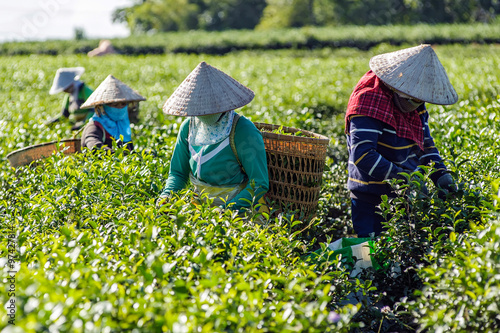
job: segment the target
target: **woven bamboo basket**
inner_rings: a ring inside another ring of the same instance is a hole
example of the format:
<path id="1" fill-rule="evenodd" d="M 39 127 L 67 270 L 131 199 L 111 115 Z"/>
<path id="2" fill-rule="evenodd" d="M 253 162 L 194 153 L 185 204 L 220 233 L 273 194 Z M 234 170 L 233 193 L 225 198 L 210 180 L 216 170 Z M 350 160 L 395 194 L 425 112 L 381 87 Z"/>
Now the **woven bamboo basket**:
<path id="1" fill-rule="evenodd" d="M 285 210 L 298 211 L 301 216 L 309 217 L 315 214 L 319 199 L 327 149 L 329 142 L 327 137 L 312 132 L 289 127 L 282 127 L 283 132 L 293 134 L 300 131 L 301 136 L 272 133 L 271 131 L 278 129 L 280 125 L 260 123 L 253 123 L 262 133 L 266 151 L 270 188 L 267 196 L 270 201 L 275 203 L 279 211 Z"/>
<path id="2" fill-rule="evenodd" d="M 21 166 L 28 165 L 32 162 L 38 160 L 48 157 L 54 153 L 62 151 L 67 155 L 79 152 L 81 151 L 81 144 L 80 139 L 66 139 L 59 141 L 54 141 L 30 146 L 19 149 L 8 154 L 7 158 L 12 167 L 16 168 Z"/>

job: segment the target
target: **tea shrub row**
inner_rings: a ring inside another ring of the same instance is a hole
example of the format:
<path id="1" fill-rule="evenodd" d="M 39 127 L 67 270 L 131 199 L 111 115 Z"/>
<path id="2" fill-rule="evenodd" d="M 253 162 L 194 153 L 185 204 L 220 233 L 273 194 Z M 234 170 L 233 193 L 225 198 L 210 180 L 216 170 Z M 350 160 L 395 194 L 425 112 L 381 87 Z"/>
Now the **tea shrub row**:
<path id="1" fill-rule="evenodd" d="M 219 57 L 192 55 L 119 56 L 88 58 L 82 55 L 1 57 L 0 65 L 0 227 L 2 235 L 15 234 L 18 258 L 15 268 L 16 326 L 25 331 L 188 331 L 211 332 L 216 331 L 403 332 L 421 328 L 466 332 L 479 326 L 498 331 L 494 305 L 498 302 L 498 232 L 495 179 L 500 179 L 498 155 L 500 70 L 498 46 L 442 46 L 435 49 L 461 99 L 453 106 L 428 105 L 433 136 L 461 191 L 444 201 L 432 193 L 430 198 L 419 198 L 416 186 L 399 184 L 401 196 L 385 208 L 390 216 L 387 235 L 377 243 L 379 259 L 387 264 L 382 272 L 369 271 L 354 279 L 339 261 L 314 264 L 305 257 L 335 239 L 352 234 L 346 178 L 347 156 L 344 135 L 344 111 L 352 88 L 368 68 L 368 61 L 372 55 L 396 49 L 383 44 L 366 52 L 344 49 L 339 50 L 244 52 Z M 279 215 L 264 225 L 223 212 L 193 205 L 190 192 L 184 192 L 159 212 L 154 205 L 166 179 L 175 138 L 182 119 L 161 114 L 162 102 L 202 59 L 233 76 L 256 92 L 255 100 L 239 111 L 253 120 L 315 131 L 331 138 L 317 218 L 311 221 L 294 220 L 289 214 Z M 110 73 L 149 98 L 141 104 L 141 122 L 132 128 L 137 153 L 108 155 L 96 152 L 70 156 L 56 155 L 30 168 L 12 169 L 5 158 L 9 152 L 25 146 L 73 136 L 67 124 L 61 123 L 49 129 L 42 122 L 59 112 L 61 96 L 47 94 L 58 66 L 85 66 L 84 80 L 94 88 Z M 7 286 L 8 244 L 4 239 L 0 244 L 2 283 Z M 0 308 L 1 327 L 8 325 L 7 308 Z M 0 291 L 0 304 L 9 302 L 8 293 Z"/>
<path id="2" fill-rule="evenodd" d="M 111 40 L 116 50 L 122 55 L 133 55 L 177 53 L 221 55 L 236 51 L 252 50 L 304 49 L 337 48 L 347 47 L 368 50 L 380 44 L 400 45 L 409 44 L 417 45 L 422 43 L 437 44 L 492 44 L 500 42 L 500 24 L 473 24 L 433 25 L 421 24 L 409 26 L 354 26 L 312 27 L 264 31 L 242 30 L 233 30 L 217 32 L 198 31 L 163 33 L 148 35 L 139 35 L 126 38 Z M 98 40 L 76 40 L 72 41 L 54 40 L 41 42 L 9 42 L 0 44 L 0 55 L 18 55 L 41 54 L 51 55 L 66 54 L 85 54 L 98 46 Z"/>

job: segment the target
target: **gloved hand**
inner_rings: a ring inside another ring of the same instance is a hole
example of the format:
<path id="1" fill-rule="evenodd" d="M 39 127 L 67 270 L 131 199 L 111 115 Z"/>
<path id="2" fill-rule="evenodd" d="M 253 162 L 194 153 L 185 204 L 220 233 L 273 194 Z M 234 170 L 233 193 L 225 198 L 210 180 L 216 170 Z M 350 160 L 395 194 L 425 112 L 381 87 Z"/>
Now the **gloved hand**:
<path id="1" fill-rule="evenodd" d="M 436 185 L 438 188 L 439 193 L 438 193 L 440 198 L 443 199 L 448 193 L 452 193 L 457 192 L 457 187 L 455 183 L 455 182 L 450 174 L 447 173 L 443 175 L 437 180 Z"/>

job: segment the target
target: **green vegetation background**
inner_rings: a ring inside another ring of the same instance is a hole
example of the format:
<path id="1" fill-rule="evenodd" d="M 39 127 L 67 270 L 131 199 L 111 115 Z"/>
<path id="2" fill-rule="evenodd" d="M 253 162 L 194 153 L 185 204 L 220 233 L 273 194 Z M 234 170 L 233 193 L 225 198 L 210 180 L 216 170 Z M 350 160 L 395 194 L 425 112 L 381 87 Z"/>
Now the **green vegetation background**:
<path id="1" fill-rule="evenodd" d="M 359 25 L 382 25 L 405 24 L 409 25 L 421 23 L 433 24 L 470 23 L 492 23 L 500 11 L 500 4 L 493 0 L 458 0 L 434 1 L 414 0 L 410 1 L 388 0 L 371 0 L 357 1 L 335 0 L 225 0 L 157 0 L 153 1 L 135 0 L 128 7 L 115 10 L 113 17 L 115 21 L 126 23 L 132 33 L 199 30 L 216 31 L 231 29 L 253 29 L 260 30 L 310 26 L 325 26 L 336 27 L 348 24 Z"/>
<path id="2" fill-rule="evenodd" d="M 432 201 L 433 214 L 420 219 L 435 223 L 423 231 L 399 226 L 400 235 L 413 244 L 425 243 L 426 250 L 411 268 L 419 282 L 426 285 L 424 298 L 411 295 L 415 287 L 394 277 L 393 283 L 407 288 L 405 296 L 416 300 L 414 307 L 410 305 L 381 308 L 370 302 L 347 305 L 346 297 L 356 292 L 368 294 L 371 300 L 384 299 L 381 281 L 351 277 L 337 261 L 315 266 L 303 257 L 330 240 L 351 234 L 349 200 L 345 186 L 347 155 L 344 136 L 344 111 L 353 86 L 367 70 L 370 56 L 428 41 L 415 30 L 413 39 L 396 46 L 384 43 L 362 50 L 354 48 L 332 48 L 277 50 L 247 50 L 216 55 L 167 53 L 132 56 L 118 55 L 94 58 L 64 52 L 65 42 L 2 44 L 3 49 L 31 47 L 30 55 L 4 56 L 0 57 L 0 227 L 2 235 L 16 234 L 18 261 L 16 278 L 16 325 L 26 331 L 119 331 L 136 329 L 142 331 L 266 331 L 277 332 L 302 331 L 318 332 L 333 331 L 404 331 L 408 326 L 466 332 L 478 325 L 494 330 L 500 326 L 491 305 L 500 303 L 498 246 L 500 237 L 496 220 L 496 180 L 500 178 L 499 126 L 500 46 L 472 43 L 486 40 L 497 26 L 471 27 L 470 45 L 443 45 L 434 47 L 459 95 L 459 102 L 450 106 L 428 105 L 432 135 L 463 193 L 449 202 Z M 312 130 L 331 138 L 317 220 L 296 222 L 285 214 L 263 226 L 223 213 L 193 206 L 188 192 L 157 213 L 154 203 L 167 177 L 173 145 L 181 119 L 162 115 L 163 102 L 201 60 L 225 71 L 256 92 L 255 100 L 239 111 L 253 120 Z M 9 152 L 26 146 L 73 136 L 66 123 L 48 129 L 42 122 L 60 112 L 61 95 L 47 95 L 57 67 L 85 66 L 84 80 L 94 89 L 110 73 L 149 98 L 141 104 L 141 122 L 131 130 L 139 154 L 82 154 L 69 157 L 57 155 L 30 168 L 12 169 L 5 158 Z M 193 46 L 200 36 L 225 41 L 224 36 L 236 36 L 228 42 L 265 39 L 247 32 L 215 34 L 189 33 L 163 36 Z M 286 30 L 279 38 L 290 36 L 290 46 L 310 31 L 332 35 L 327 29 Z M 2 280 L 7 287 L 7 243 L 0 243 Z M 31 54 L 45 45 L 57 49 L 58 56 Z M 8 325 L 6 307 L 0 308 L 0 328 Z M 385 30 L 391 36 L 401 36 L 400 31 L 380 28 L 379 38 Z M 434 33 L 456 35 L 457 26 Z M 10 298 L 2 289 L 0 303 L 6 304 Z M 391 245 L 406 252 L 401 243 Z M 459 233 L 456 225 L 468 226 Z M 369 30 L 359 30 L 367 36 Z"/>
<path id="3" fill-rule="evenodd" d="M 485 44 L 498 43 L 500 39 L 500 23 L 494 23 L 490 24 L 478 23 L 472 24 L 439 24 L 431 25 L 427 24 L 380 26 L 367 25 L 361 26 L 350 25 L 334 27 L 318 27 L 286 28 L 267 30 L 240 30 L 208 31 L 196 30 L 184 32 L 172 32 L 148 34 L 135 34 L 128 38 L 111 40 L 116 50 L 121 54 L 129 55 L 179 53 L 222 55 L 231 52 L 242 50 L 312 49 L 352 47 L 362 50 L 367 50 L 380 44 L 388 44 L 398 46 L 403 44 L 416 45 L 421 43 L 440 44 Z M 0 44 L 0 55 L 17 55 L 40 54 L 56 55 L 61 54 L 84 54 L 98 46 L 98 40 L 83 40 L 32 42 L 11 42 Z"/>

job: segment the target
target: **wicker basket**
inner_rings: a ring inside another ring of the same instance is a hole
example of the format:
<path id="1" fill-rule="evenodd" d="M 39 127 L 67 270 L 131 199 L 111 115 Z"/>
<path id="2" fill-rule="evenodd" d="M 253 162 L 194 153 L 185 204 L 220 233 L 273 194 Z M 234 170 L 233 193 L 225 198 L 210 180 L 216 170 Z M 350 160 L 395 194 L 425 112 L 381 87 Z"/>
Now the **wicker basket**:
<path id="1" fill-rule="evenodd" d="M 32 162 L 41 159 L 45 158 L 49 156 L 58 151 L 63 150 L 65 155 L 76 153 L 81 151 L 81 144 L 80 139 L 65 139 L 60 141 L 55 141 L 34 145 L 19 149 L 8 154 L 7 157 L 12 167 L 16 168 L 21 166 L 28 165 Z"/>
<path id="2" fill-rule="evenodd" d="M 300 215 L 309 217 L 315 214 L 320 194 L 323 173 L 329 139 L 322 135 L 307 131 L 289 127 L 281 127 L 285 133 L 295 133 L 300 131 L 302 136 L 287 135 L 270 132 L 282 126 L 262 123 L 253 123 L 262 133 L 265 145 L 268 168 L 270 189 L 267 195 L 271 202 L 276 203 L 278 211 L 287 210 L 298 210 Z"/>

